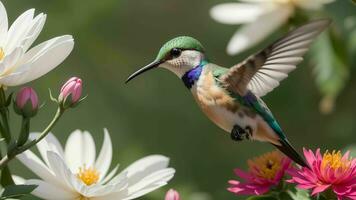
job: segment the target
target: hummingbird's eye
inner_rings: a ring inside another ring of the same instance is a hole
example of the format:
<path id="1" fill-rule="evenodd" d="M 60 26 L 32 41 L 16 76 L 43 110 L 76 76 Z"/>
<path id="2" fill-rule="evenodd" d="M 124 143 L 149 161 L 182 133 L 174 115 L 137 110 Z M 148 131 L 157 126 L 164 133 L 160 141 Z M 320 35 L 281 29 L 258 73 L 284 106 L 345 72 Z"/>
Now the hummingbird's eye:
<path id="1" fill-rule="evenodd" d="M 180 56 L 182 51 L 182 50 L 178 48 L 174 48 L 172 49 L 171 49 L 170 53 L 173 58 L 176 58 Z"/>

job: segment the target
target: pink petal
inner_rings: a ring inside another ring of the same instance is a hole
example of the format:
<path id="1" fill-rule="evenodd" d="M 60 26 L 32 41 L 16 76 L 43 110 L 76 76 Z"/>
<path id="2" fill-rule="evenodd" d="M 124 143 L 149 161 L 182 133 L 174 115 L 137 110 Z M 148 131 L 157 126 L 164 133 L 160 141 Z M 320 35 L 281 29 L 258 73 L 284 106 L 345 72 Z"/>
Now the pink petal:
<path id="1" fill-rule="evenodd" d="M 271 185 L 267 184 L 263 185 L 252 183 L 238 183 L 240 184 L 236 184 L 233 186 L 228 188 L 227 190 L 231 192 L 236 194 L 247 195 L 259 195 L 268 192 Z M 233 183 L 235 183 L 234 181 Z"/>
<path id="2" fill-rule="evenodd" d="M 348 185 L 335 185 L 337 186 L 333 186 L 333 191 L 338 195 L 344 195 L 351 192 L 352 186 L 353 185 L 346 186 Z"/>
<path id="3" fill-rule="evenodd" d="M 234 173 L 238 176 L 246 180 L 251 181 L 253 180 L 253 176 L 252 175 L 241 170 L 237 168 L 235 170 L 234 168 Z"/>
<path id="4" fill-rule="evenodd" d="M 314 184 L 315 186 L 315 182 L 314 182 L 304 179 L 297 177 L 293 177 L 293 179 L 296 183 L 301 184 Z"/>
<path id="5" fill-rule="evenodd" d="M 307 149 L 303 148 L 303 152 L 307 162 L 310 167 L 312 166 L 315 160 L 316 160 L 314 155 L 312 151 L 310 150 L 308 151 Z"/>
<path id="6" fill-rule="evenodd" d="M 235 180 L 231 180 L 227 182 L 230 183 L 228 184 L 235 185 L 240 184 L 240 182 Z"/>
<path id="7" fill-rule="evenodd" d="M 331 186 L 329 185 L 318 185 L 320 186 L 315 187 L 312 192 L 312 195 L 314 195 L 324 191 Z"/>
<path id="8" fill-rule="evenodd" d="M 315 156 L 316 157 L 315 160 L 321 161 L 322 160 L 322 156 L 320 152 L 320 148 L 319 147 L 316 151 Z"/>
<path id="9" fill-rule="evenodd" d="M 301 184 L 297 185 L 298 188 L 307 190 L 310 189 L 314 188 L 315 187 L 314 183 L 313 185 L 311 184 L 307 185 L 309 184 Z"/>
<path id="10" fill-rule="evenodd" d="M 348 151 L 343 155 L 342 160 L 348 160 L 349 154 L 350 156 L 350 151 Z"/>
<path id="11" fill-rule="evenodd" d="M 255 194 L 254 191 L 247 187 L 246 186 L 245 184 L 240 184 L 240 185 L 228 188 L 227 190 L 233 193 L 238 194 L 242 194 L 253 195 Z"/>

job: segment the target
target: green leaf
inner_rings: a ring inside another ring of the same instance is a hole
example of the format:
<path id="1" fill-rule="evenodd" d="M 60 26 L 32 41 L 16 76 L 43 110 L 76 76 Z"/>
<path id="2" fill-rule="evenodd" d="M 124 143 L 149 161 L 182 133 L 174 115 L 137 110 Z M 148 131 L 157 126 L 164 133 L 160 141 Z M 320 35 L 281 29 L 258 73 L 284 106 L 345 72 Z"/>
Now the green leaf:
<path id="1" fill-rule="evenodd" d="M 277 200 L 277 198 L 271 195 L 262 195 L 260 196 L 253 196 L 246 199 L 248 200 Z"/>
<path id="2" fill-rule="evenodd" d="M 9 185 L 2 189 L 1 194 L 0 200 L 6 199 L 13 198 L 18 198 L 22 196 L 30 194 L 37 186 L 38 185 Z"/>
<path id="3" fill-rule="evenodd" d="M 13 185 L 14 183 L 12 179 L 11 173 L 9 168 L 7 167 L 9 166 L 5 166 L 0 172 L 1 172 L 1 176 L 0 181 L 2 186 L 4 186 Z"/>
<path id="4" fill-rule="evenodd" d="M 285 200 L 296 200 L 292 198 L 288 192 L 282 191 L 284 192 L 280 192 L 278 195 L 278 199 Z"/>
<path id="5" fill-rule="evenodd" d="M 291 191 L 287 191 L 287 192 L 292 199 L 295 200 L 310 200 L 311 198 L 308 191 L 306 190 L 299 189 L 297 188 L 295 192 Z"/>

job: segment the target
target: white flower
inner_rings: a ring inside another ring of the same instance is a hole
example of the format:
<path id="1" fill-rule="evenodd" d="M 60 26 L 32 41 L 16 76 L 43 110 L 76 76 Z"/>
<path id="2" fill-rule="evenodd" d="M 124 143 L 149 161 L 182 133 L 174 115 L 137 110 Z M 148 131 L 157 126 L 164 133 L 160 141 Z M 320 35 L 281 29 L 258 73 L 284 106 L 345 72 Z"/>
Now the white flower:
<path id="1" fill-rule="evenodd" d="M 228 54 L 233 55 L 239 53 L 260 42 L 270 34 L 286 22 L 293 15 L 296 8 L 311 10 L 316 10 L 321 8 L 325 4 L 327 4 L 335 0 L 241 0 L 244 2 L 236 3 L 225 3 L 214 6 L 210 12 L 212 18 L 221 23 L 228 24 L 244 24 L 234 35 L 231 39 L 227 47 Z"/>
<path id="2" fill-rule="evenodd" d="M 40 33 L 44 25 L 46 18 L 45 14 L 41 13 L 34 17 L 34 9 L 27 10 L 16 19 L 9 29 L 7 15 L 4 5 L 0 2 L 0 85 L 9 86 L 14 86 L 24 84 L 40 77 L 52 70 L 58 65 L 69 55 L 73 48 L 74 42 L 72 36 L 66 35 L 53 38 L 34 47 L 29 49 Z"/>
<path id="3" fill-rule="evenodd" d="M 94 140 L 89 132 L 77 130 L 70 135 L 66 143 L 65 149 L 63 149 L 59 142 L 53 134 L 50 134 L 36 145 L 43 160 L 42 160 L 29 150 L 17 156 L 18 159 L 38 176 L 43 180 L 31 179 L 24 182 L 18 177 L 14 178 L 17 184 L 34 184 L 39 186 L 31 194 L 41 198 L 51 200 L 88 200 L 127 200 L 137 198 L 166 184 L 174 176 L 175 170 L 172 168 L 168 168 L 169 159 L 161 155 L 153 155 L 145 157 L 135 162 L 121 172 L 117 174 L 118 166 L 108 173 L 112 158 L 112 145 L 109 133 L 104 128 L 104 141 L 100 152 L 97 158 Z M 32 139 L 39 134 L 31 134 Z"/>

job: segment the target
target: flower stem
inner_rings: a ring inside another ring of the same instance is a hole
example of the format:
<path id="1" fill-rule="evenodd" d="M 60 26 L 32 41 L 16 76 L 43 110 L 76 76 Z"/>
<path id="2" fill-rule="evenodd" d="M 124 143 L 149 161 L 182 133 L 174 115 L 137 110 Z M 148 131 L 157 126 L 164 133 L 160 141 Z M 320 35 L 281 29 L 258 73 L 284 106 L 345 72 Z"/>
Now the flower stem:
<path id="1" fill-rule="evenodd" d="M 2 121 L 0 121 L 0 132 L 1 136 L 5 139 L 6 144 L 9 145 L 11 142 L 11 135 L 8 120 L 8 106 L 9 106 L 5 92 L 3 87 L 0 86 L 0 113 Z M 2 186 L 5 186 L 14 184 L 9 167 L 5 166 L 0 168 L 0 176 L 1 174 L 0 182 Z M 0 158 L 2 158 L 2 152 L 0 152 Z M 9 98 L 10 100 L 11 96 L 10 94 Z"/>
<path id="2" fill-rule="evenodd" d="M 45 137 L 47 136 L 50 131 L 58 121 L 64 112 L 64 109 L 60 106 L 59 106 L 55 115 L 51 122 L 49 124 L 43 131 L 38 138 L 35 139 L 23 145 L 24 146 L 19 146 L 15 148 L 0 160 L 0 170 L 2 170 L 7 164 L 10 161 L 17 155 L 27 150 L 35 145 L 39 142 Z"/>
<path id="3" fill-rule="evenodd" d="M 50 123 L 46 128 L 40 135 L 39 137 L 26 144 L 20 148 L 21 153 L 26 150 L 30 148 L 35 145 L 45 137 L 47 136 L 49 132 L 54 126 L 58 121 L 64 112 L 64 109 L 62 107 L 58 107 L 57 111 L 54 117 Z"/>
<path id="4" fill-rule="evenodd" d="M 3 136 L 6 142 L 6 143 L 10 143 L 11 139 L 11 135 L 8 120 L 8 110 L 7 99 L 3 87 L 1 87 L 0 90 L 0 113 L 2 121 L 0 128 L 2 136 Z"/>
<path id="5" fill-rule="evenodd" d="M 26 117 L 24 117 L 22 118 L 21 131 L 17 142 L 17 146 L 19 147 L 24 145 L 27 141 L 29 137 L 30 122 L 30 118 Z"/>

